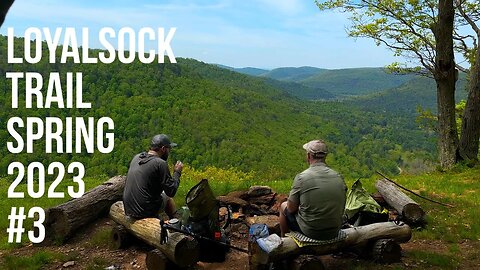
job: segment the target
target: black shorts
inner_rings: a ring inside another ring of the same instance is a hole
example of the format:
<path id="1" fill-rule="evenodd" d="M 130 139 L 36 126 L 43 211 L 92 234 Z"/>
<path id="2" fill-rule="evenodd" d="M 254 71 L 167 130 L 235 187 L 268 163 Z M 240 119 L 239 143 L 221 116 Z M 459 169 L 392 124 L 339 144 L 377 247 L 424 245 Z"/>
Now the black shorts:
<path id="1" fill-rule="evenodd" d="M 286 207 L 285 206 L 284 212 L 285 218 L 286 216 L 287 224 L 288 226 L 291 231 L 294 231 L 299 232 L 303 234 L 303 233 L 300 228 L 296 220 L 296 216 L 295 215 L 290 213 Z"/>

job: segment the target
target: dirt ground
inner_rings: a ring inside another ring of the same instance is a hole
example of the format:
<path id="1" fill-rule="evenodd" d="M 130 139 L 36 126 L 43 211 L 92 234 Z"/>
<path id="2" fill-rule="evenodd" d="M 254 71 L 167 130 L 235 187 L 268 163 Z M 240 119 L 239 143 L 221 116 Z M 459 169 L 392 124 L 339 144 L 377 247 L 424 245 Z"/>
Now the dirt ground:
<path id="1" fill-rule="evenodd" d="M 49 265 L 46 269 L 56 269 L 75 270 L 95 266 L 95 260 L 104 266 L 92 269 L 105 269 L 105 262 L 112 270 L 117 269 L 127 270 L 146 269 L 145 261 L 146 255 L 150 247 L 141 243 L 136 243 L 127 249 L 115 250 L 104 245 L 95 247 L 90 244 L 91 237 L 96 232 L 113 226 L 114 222 L 108 219 L 102 219 L 97 222 L 61 246 L 28 246 L 10 251 L 8 255 L 19 256 L 27 256 L 42 250 L 47 250 L 63 254 L 72 261 L 59 261 Z M 352 253 L 321 256 L 322 261 L 326 269 L 444 269 L 439 266 L 429 265 L 427 261 L 409 256 L 411 252 L 428 250 L 440 254 L 448 254 L 448 245 L 440 241 L 413 240 L 402 245 L 402 262 L 386 265 L 381 265 L 360 259 Z M 239 251 L 231 250 L 227 255 L 226 261 L 222 263 L 207 263 L 199 262 L 194 269 L 231 270 L 239 270 L 248 269 L 248 255 Z M 480 241 L 465 241 L 458 244 L 461 256 L 456 258 L 459 262 L 459 269 L 480 269 Z M 243 234 L 233 233 L 231 237 L 232 244 L 247 249 L 247 236 Z"/>

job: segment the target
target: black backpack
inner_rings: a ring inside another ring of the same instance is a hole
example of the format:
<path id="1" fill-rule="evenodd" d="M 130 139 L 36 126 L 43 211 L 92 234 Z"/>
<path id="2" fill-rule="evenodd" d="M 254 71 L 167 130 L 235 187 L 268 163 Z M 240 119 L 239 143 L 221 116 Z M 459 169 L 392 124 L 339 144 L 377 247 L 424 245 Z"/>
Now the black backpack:
<path id="1" fill-rule="evenodd" d="M 222 242 L 228 244 L 230 244 L 224 233 L 223 229 L 220 225 L 219 218 L 219 213 L 220 203 L 215 197 L 210 187 L 207 179 L 203 179 L 198 184 L 191 188 L 186 197 L 186 204 L 188 207 L 190 214 L 185 224 L 183 224 L 185 229 L 197 235 L 200 235 L 216 241 L 210 241 L 198 239 L 200 247 L 200 261 L 209 262 L 223 262 L 227 253 L 229 248 L 223 245 L 214 242 Z"/>

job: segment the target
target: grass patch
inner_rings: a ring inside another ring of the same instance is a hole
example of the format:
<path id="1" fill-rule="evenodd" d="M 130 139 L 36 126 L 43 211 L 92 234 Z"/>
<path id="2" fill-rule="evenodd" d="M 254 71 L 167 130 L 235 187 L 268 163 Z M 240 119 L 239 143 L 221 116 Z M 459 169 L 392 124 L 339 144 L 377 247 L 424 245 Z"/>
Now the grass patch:
<path id="1" fill-rule="evenodd" d="M 30 270 L 34 270 L 45 269 L 44 267 L 54 262 L 64 260 L 65 256 L 63 254 L 46 251 L 41 251 L 31 255 L 33 256 L 19 257 L 10 255 L 6 255 L 1 265 L 0 269 L 16 270 L 17 269 Z"/>
<path id="2" fill-rule="evenodd" d="M 94 257 L 92 260 L 86 267 L 87 270 L 103 270 L 107 267 L 108 267 L 109 262 L 107 259 L 100 257 Z"/>
<path id="3" fill-rule="evenodd" d="M 398 182 L 406 187 L 420 191 L 422 195 L 444 202 L 454 205 L 454 208 L 449 208 L 428 202 L 422 199 L 411 196 L 414 200 L 421 204 L 422 208 L 426 211 L 428 224 L 424 230 L 416 233 L 416 237 L 427 239 L 440 239 L 450 243 L 456 243 L 463 239 L 480 240 L 480 224 L 477 219 L 480 215 L 480 196 L 477 194 L 480 189 L 480 168 L 474 168 L 472 169 L 466 169 L 460 172 L 454 171 L 443 173 L 437 172 L 416 176 L 402 176 L 398 178 Z"/>
<path id="4" fill-rule="evenodd" d="M 442 254 L 426 251 L 412 251 L 408 253 L 408 255 L 424 266 L 437 266 L 442 268 L 440 269 L 457 269 L 459 264 L 454 255 L 446 254 Z"/>
<path id="5" fill-rule="evenodd" d="M 88 248 L 112 248 L 113 243 L 111 238 L 112 228 L 110 227 L 105 227 L 98 230 L 90 237 L 89 241 L 85 243 L 85 247 Z"/>

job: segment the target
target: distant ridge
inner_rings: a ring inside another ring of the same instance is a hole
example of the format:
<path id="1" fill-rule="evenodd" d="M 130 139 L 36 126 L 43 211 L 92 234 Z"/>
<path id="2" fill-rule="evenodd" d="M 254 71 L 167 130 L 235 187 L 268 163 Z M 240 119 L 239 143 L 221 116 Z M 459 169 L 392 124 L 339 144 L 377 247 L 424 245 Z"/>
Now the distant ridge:
<path id="1" fill-rule="evenodd" d="M 256 68 L 252 67 L 236 68 L 224 65 L 219 64 L 215 64 L 218 66 L 222 68 L 228 69 L 236 72 L 248 75 L 255 76 L 259 76 L 261 75 L 269 72 L 269 70 L 265 69 Z"/>
<path id="2" fill-rule="evenodd" d="M 324 69 L 307 66 L 302 67 L 287 67 L 277 68 L 270 71 L 261 75 L 262 76 L 271 78 L 284 81 L 291 81 L 298 82 L 302 80 L 306 79 L 315 75 L 321 74 L 328 71 L 328 69 Z"/>
<path id="3" fill-rule="evenodd" d="M 382 92 L 386 90 L 395 88 L 400 86 L 416 77 L 417 76 L 412 74 L 406 75 L 398 75 L 387 72 L 385 68 L 380 67 L 376 68 L 358 68 L 336 69 L 326 69 L 307 66 L 301 67 L 284 67 L 268 70 L 250 67 L 242 68 L 234 68 L 221 65 L 217 66 L 248 75 L 269 78 L 277 81 L 270 81 L 269 84 L 288 92 L 290 94 L 299 98 L 308 100 L 343 99 L 355 96 L 362 96 Z"/>

